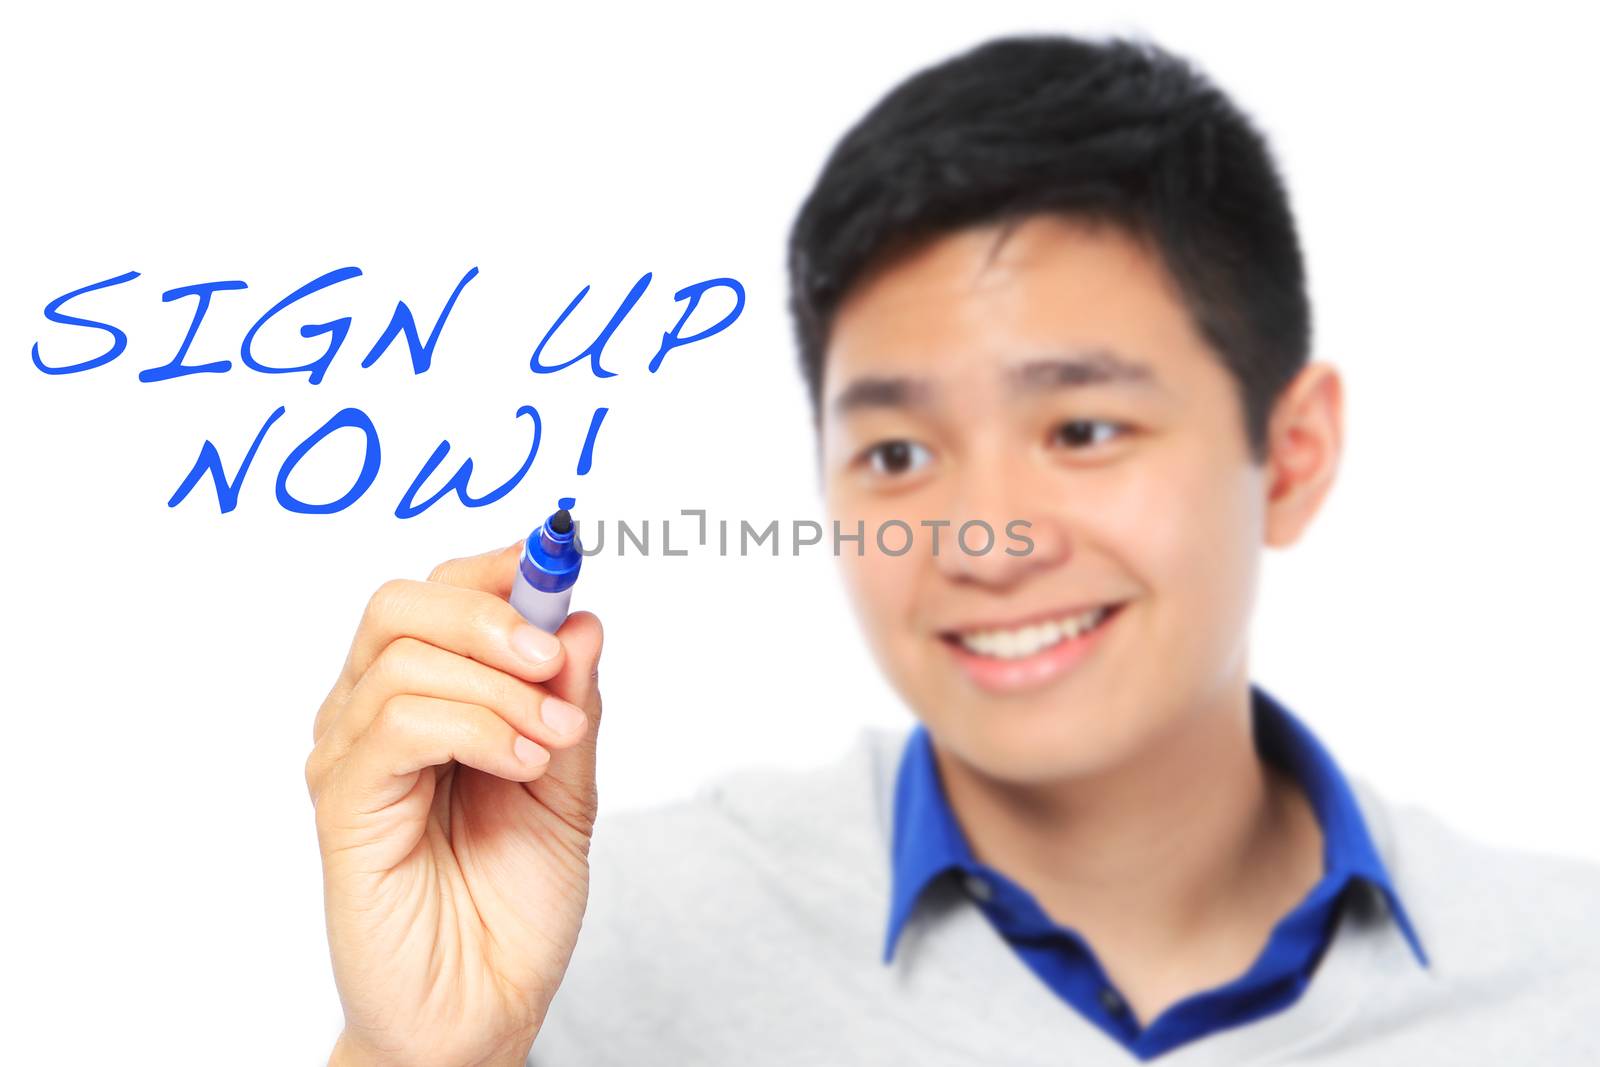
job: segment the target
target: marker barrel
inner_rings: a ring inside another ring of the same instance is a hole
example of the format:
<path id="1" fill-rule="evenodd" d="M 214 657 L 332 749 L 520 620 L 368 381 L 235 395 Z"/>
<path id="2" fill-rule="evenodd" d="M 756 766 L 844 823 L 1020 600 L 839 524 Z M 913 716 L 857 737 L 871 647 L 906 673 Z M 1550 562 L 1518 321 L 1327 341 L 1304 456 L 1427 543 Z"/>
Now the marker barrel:
<path id="1" fill-rule="evenodd" d="M 542 630 L 553 633 L 558 629 L 567 616 L 571 595 L 571 587 L 556 593 L 546 593 L 533 588 L 519 573 L 513 588 L 510 603 L 532 625 Z"/>
<path id="2" fill-rule="evenodd" d="M 581 549 L 575 526 L 568 511 L 563 508 L 552 515 L 525 540 L 509 602 L 531 625 L 548 632 L 555 632 L 567 617 L 573 585 L 577 579 L 582 560 Z"/>

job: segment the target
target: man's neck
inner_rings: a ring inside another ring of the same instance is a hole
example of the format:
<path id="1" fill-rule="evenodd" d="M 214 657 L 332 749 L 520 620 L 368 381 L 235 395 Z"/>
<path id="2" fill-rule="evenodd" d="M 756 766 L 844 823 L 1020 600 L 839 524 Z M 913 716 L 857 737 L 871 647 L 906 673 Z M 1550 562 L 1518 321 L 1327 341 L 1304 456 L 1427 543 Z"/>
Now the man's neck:
<path id="1" fill-rule="evenodd" d="M 984 776 L 936 747 L 936 758 L 949 802 L 978 860 L 1000 871 L 1032 893 L 1051 918 L 1082 933 L 1124 983 L 1148 980 L 1144 1006 L 1153 1009 L 1214 973 L 1223 981 L 1253 959 L 1273 926 L 1321 876 L 1322 839 L 1314 814 L 1297 784 L 1259 757 L 1254 743 L 1248 681 L 1243 679 L 1216 700 L 1185 715 L 1133 762 L 1089 777 L 1023 788 Z"/>

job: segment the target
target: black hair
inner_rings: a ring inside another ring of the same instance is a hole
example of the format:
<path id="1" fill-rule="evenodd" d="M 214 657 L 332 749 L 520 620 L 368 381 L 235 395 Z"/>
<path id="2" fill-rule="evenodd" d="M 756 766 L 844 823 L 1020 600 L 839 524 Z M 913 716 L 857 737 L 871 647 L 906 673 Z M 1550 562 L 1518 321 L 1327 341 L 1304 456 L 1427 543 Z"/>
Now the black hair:
<path id="1" fill-rule="evenodd" d="M 1271 406 L 1309 357 L 1311 322 L 1301 251 L 1287 194 L 1264 137 L 1226 95 L 1188 62 L 1145 40 L 1115 38 L 1095 41 L 1065 36 L 1023 36 L 993 40 L 920 71 L 889 91 L 834 147 L 794 223 L 789 243 L 790 304 L 813 410 L 819 418 L 824 355 L 834 315 L 847 292 L 869 267 L 918 241 L 968 226 L 995 223 L 1009 228 L 1032 214 L 1051 213 L 1114 226 L 1157 249 L 1199 331 L 1237 381 L 1252 455 L 1262 460 Z"/>

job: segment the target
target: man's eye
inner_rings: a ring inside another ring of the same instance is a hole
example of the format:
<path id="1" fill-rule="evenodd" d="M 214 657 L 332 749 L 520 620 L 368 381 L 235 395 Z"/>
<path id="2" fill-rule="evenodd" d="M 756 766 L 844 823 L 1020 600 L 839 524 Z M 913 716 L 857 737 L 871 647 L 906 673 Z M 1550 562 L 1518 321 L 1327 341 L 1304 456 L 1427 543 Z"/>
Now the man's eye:
<path id="1" fill-rule="evenodd" d="M 893 476 L 904 474 L 921 467 L 931 456 L 927 448 L 914 442 L 900 439 L 877 443 L 866 450 L 866 458 L 874 473 Z"/>
<path id="2" fill-rule="evenodd" d="M 1074 449 L 1088 447 L 1105 442 L 1123 431 L 1124 427 L 1118 423 L 1107 420 L 1083 419 L 1074 419 L 1059 424 L 1053 434 L 1052 442 Z"/>

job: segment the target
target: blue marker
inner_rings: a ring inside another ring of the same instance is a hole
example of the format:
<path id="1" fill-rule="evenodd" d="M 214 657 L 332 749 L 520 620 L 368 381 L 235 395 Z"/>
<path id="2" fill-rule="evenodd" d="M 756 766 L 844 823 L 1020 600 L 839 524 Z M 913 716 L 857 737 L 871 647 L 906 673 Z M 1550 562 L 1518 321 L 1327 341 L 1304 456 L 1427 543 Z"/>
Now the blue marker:
<path id="1" fill-rule="evenodd" d="M 531 624 L 547 632 L 555 632 L 567 616 L 572 587 L 577 579 L 582 559 L 581 548 L 570 512 L 563 507 L 552 515 L 528 537 L 524 545 L 510 598 L 511 605 Z"/>

